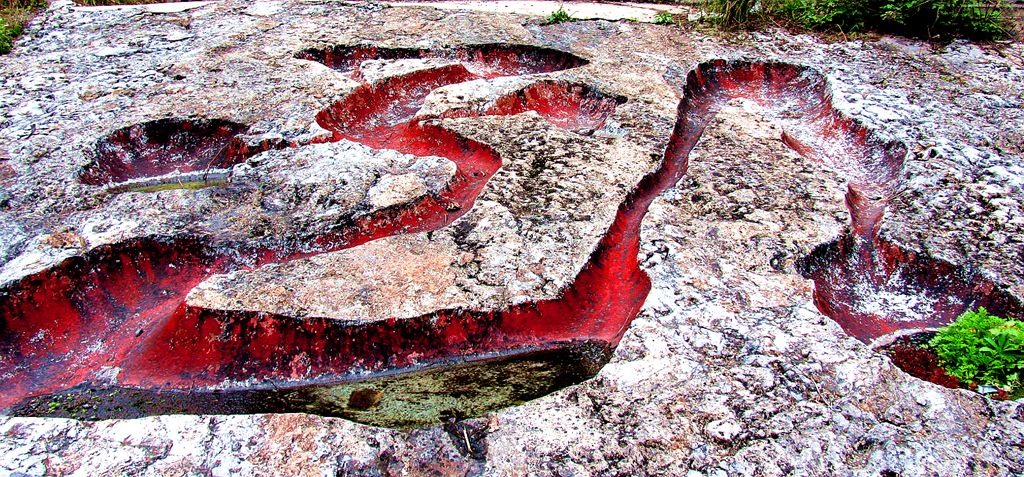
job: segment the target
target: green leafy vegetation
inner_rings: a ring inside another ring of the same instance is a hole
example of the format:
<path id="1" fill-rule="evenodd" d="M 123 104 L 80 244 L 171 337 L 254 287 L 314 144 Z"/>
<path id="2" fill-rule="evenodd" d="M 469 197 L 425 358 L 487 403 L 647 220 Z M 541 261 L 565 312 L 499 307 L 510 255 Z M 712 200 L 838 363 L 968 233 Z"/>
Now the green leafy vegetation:
<path id="1" fill-rule="evenodd" d="M 546 24 L 556 24 L 574 21 L 576 19 L 570 15 L 562 6 L 559 6 L 559 9 L 552 13 L 547 17 Z"/>
<path id="2" fill-rule="evenodd" d="M 990 315 L 984 307 L 974 311 L 968 311 L 962 315 L 951 325 L 940 329 L 938 334 L 930 340 L 928 346 L 934 350 L 948 373 L 966 383 L 998 387 L 1009 392 L 1012 398 L 1024 397 L 1024 387 L 1021 379 L 1024 372 L 1024 322 Z"/>
<path id="3" fill-rule="evenodd" d="M 1003 38 L 1009 34 L 1010 22 L 1004 0 L 982 3 L 975 0 L 765 0 L 758 2 L 751 0 L 705 0 L 704 9 L 711 13 L 713 21 L 723 28 L 730 29 L 748 26 L 759 21 L 770 20 L 798 27 L 822 31 L 837 31 L 844 34 L 871 31 L 890 33 L 919 38 L 946 38 L 959 36 L 983 40 Z"/>
<path id="4" fill-rule="evenodd" d="M 675 24 L 674 16 L 670 13 L 666 12 L 660 12 L 655 16 L 654 23 L 660 25 L 671 25 Z"/>
<path id="5" fill-rule="evenodd" d="M 0 0 L 0 54 L 4 54 L 10 51 L 16 38 L 21 35 L 30 20 L 39 9 L 46 7 L 46 0 Z"/>
<path id="6" fill-rule="evenodd" d="M 729 30 L 748 26 L 755 15 L 754 8 L 757 3 L 756 0 L 704 0 L 701 8 L 711 14 L 710 18 L 712 22 L 725 29 Z M 779 0 L 768 0 L 771 1 L 781 1 Z"/>
<path id="7" fill-rule="evenodd" d="M 9 52 L 13 45 L 14 39 L 21 33 L 22 25 L 10 25 L 5 18 L 0 17 L 0 55 Z"/>

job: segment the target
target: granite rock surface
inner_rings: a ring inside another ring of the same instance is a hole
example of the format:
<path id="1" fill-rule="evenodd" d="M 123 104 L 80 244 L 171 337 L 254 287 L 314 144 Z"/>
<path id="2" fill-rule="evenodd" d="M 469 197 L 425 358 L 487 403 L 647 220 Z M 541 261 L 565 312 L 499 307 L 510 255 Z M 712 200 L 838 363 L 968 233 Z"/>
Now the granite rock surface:
<path id="1" fill-rule="evenodd" d="M 8 283 L 103 245 L 138 236 L 212 234 L 227 240 L 278 240 L 413 202 L 441 191 L 454 178 L 454 166 L 444 157 L 407 155 L 348 142 L 315 143 L 326 134 L 313 117 L 360 85 L 352 76 L 294 56 L 302 50 L 340 45 L 434 48 L 485 43 L 526 44 L 565 50 L 590 61 L 582 67 L 538 75 L 538 79 L 579 83 L 624 100 L 597 131 L 568 130 L 535 113 L 439 119 L 446 127 L 495 148 L 503 162 L 470 211 L 446 229 L 388 237 L 354 248 L 212 277 L 190 292 L 189 304 L 358 320 L 416 316 L 446 308 L 490 309 L 556 297 L 583 268 L 627 193 L 658 164 L 669 140 L 685 75 L 699 63 L 718 58 L 789 62 L 811 67 L 829 78 L 835 108 L 910 149 L 899 188 L 882 221 L 881 236 L 911 250 L 973 269 L 1019 298 L 1024 295 L 1024 46 L 1016 43 L 993 48 L 960 41 L 941 46 L 893 38 L 827 43 L 813 37 L 774 31 L 729 36 L 625 21 L 586 21 L 549 25 L 517 15 L 313 1 L 225 2 L 169 12 L 142 9 L 78 10 L 60 2 L 35 21 L 10 55 L 2 57 L 0 105 L 0 281 Z M 1024 406 L 911 378 L 869 346 L 849 336 L 813 305 L 814 284 L 796 272 L 799 259 L 842 233 L 848 221 L 844 172 L 802 157 L 782 143 L 783 130 L 749 100 L 726 103 L 693 152 L 686 177 L 656 200 L 643 224 L 640 259 L 652 282 L 652 291 L 607 365 L 592 380 L 487 416 L 398 431 L 308 414 L 209 416 L 173 415 L 96 422 L 51 418 L 0 417 L 0 469 L 13 475 L 759 475 L 1018 475 L 1024 472 Z M 120 193 L 77 180 L 96 155 L 96 142 L 122 128 L 168 117 L 217 118 L 246 125 L 250 143 L 309 143 L 261 152 L 230 168 L 230 186 Z M 421 114 L 486 107 L 490 100 L 531 80 L 515 77 L 448 86 L 428 96 Z M 377 81 L 445 63 L 366 65 L 363 79 Z"/>

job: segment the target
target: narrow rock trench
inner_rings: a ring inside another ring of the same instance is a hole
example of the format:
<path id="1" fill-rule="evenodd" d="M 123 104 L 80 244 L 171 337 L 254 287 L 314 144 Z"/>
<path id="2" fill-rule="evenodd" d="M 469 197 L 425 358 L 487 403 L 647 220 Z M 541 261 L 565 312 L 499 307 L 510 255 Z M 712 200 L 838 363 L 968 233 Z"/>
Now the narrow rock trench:
<path id="1" fill-rule="evenodd" d="M 315 117 L 330 134 L 313 142 L 348 141 L 419 156 L 440 155 L 457 164 L 457 174 L 445 191 L 408 206 L 388 209 L 281 243 L 240 243 L 213 237 L 141 238 L 102 247 L 26 278 L 0 293 L 3 334 L 0 338 L 0 407 L 10 414 L 103 419 L 174 413 L 310 412 L 384 426 L 409 427 L 436 424 L 439 416 L 460 419 L 532 399 L 587 379 L 600 370 L 639 311 L 652 284 L 637 262 L 641 223 L 652 201 L 686 174 L 688 155 L 723 102 L 736 98 L 753 99 L 786 128 L 785 142 L 805 157 L 827 164 L 850 183 L 846 198 L 851 220 L 847 233 L 801 260 L 798 271 L 815 282 L 815 304 L 853 336 L 869 343 L 905 330 L 931 328 L 948 322 L 965 309 L 982 304 L 997 314 L 1021 310 L 1019 301 L 979 275 L 903 249 L 878 236 L 889 199 L 899 191 L 905 147 L 878 139 L 871 131 L 833 109 L 825 78 L 811 70 L 790 64 L 711 61 L 690 72 L 664 162 L 630 192 L 583 270 L 559 298 L 522 304 L 495 311 L 444 310 L 410 319 L 363 322 L 202 308 L 185 304 L 187 292 L 213 274 L 301 258 L 351 247 L 391 235 L 434 230 L 452 223 L 468 211 L 502 161 L 493 148 L 444 128 L 431 116 L 416 116 L 426 96 L 438 88 L 473 80 L 557 71 L 587 64 L 583 59 L 556 50 L 516 45 L 484 45 L 438 50 L 347 47 L 302 51 L 298 56 L 364 78 L 359 66 L 366 60 L 440 59 L 448 63 L 362 85 Z M 81 179 L 86 184 L 116 184 L 176 172 L 189 173 L 212 163 L 231 165 L 267 148 L 302 147 L 306 144 L 267 144 L 249 149 L 234 139 L 247 129 L 242 125 L 168 120 L 118 131 L 100 149 L 111 152 Z M 535 112 L 561 128 L 582 133 L 599 128 L 622 100 L 581 84 L 541 80 L 496 101 L 486 110 L 454 110 L 440 117 L 467 117 Z M 920 306 L 897 308 L 911 294 Z"/>

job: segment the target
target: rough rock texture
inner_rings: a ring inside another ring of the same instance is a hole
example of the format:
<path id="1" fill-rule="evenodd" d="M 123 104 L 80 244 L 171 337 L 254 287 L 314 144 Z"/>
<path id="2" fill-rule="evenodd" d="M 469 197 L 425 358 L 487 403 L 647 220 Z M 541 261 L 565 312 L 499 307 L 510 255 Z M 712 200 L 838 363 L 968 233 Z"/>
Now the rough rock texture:
<path id="1" fill-rule="evenodd" d="M 448 122 L 451 128 L 472 138 L 491 141 L 505 163 L 488 184 L 471 211 L 452 226 L 435 231 L 391 237 L 369 247 L 377 253 L 358 247 L 307 259 L 319 265 L 295 261 L 250 272 L 237 272 L 229 283 L 214 279 L 197 289 L 189 302 L 215 308 L 251 309 L 278 312 L 308 307 L 301 291 L 287 294 L 282 302 L 271 301 L 263 289 L 267 283 L 306 283 L 309 293 L 317 293 L 335 305 L 314 305 L 322 316 L 359 319 L 420 316 L 434 310 L 461 307 L 477 309 L 499 309 L 504 305 L 553 297 L 566 288 L 587 261 L 597 243 L 607 229 L 630 184 L 635 184 L 652 165 L 651 155 L 622 141 L 609 144 L 554 127 L 544 120 L 528 113 L 515 117 L 498 117 Z M 346 291 L 335 289 L 328 295 L 310 275 L 326 270 L 343 270 Z M 328 313 L 324 306 L 386 308 L 398 305 L 408 309 L 395 315 Z M 370 205 L 382 194 L 380 187 L 398 184 L 415 176 L 397 175 L 384 178 L 366 192 Z M 384 252 L 390 248 L 428 254 L 435 266 L 413 265 L 402 253 Z M 426 287 L 433 290 L 381 290 L 381 296 L 369 289 L 391 282 L 401 282 L 413 288 Z M 445 278 L 432 275 L 416 276 L 419 266 L 433 273 L 446 267 Z M 220 300 L 242 300 L 237 306 L 225 306 Z M 359 191 L 359 185 L 350 181 L 349 186 Z M 250 304 L 244 295 L 257 301 Z M 438 278 L 448 283 L 441 287 Z M 414 305 L 420 299 L 428 303 Z M 335 262 L 324 269 L 325 262 Z"/>
<path id="2" fill-rule="evenodd" d="M 300 142 L 325 135 L 312 118 L 357 86 L 350 77 L 292 55 L 307 48 L 359 43 L 423 47 L 502 42 L 542 45 L 574 52 L 591 64 L 541 77 L 577 82 L 626 99 L 599 131 L 565 131 L 532 113 L 508 117 L 445 119 L 453 129 L 493 146 L 505 163 L 460 222 L 434 232 L 396 236 L 340 252 L 214 277 L 193 291 L 188 301 L 213 306 L 365 320 L 412 316 L 449 307 L 492 308 L 556 296 L 583 266 L 623 197 L 660 158 L 675 120 L 676 91 L 695 64 L 718 57 L 781 60 L 810 66 L 829 76 L 837 108 L 911 147 L 901 188 L 881 224 L 883 237 L 929 255 L 976 268 L 1018 296 L 1024 296 L 1024 136 L 1024 47 L 1016 43 L 995 51 L 962 42 L 940 47 L 890 38 L 829 44 L 776 31 L 728 37 L 627 22 L 588 21 L 546 26 L 512 15 L 308 2 L 225 2 L 171 14 L 139 9 L 73 11 L 59 3 L 36 22 L 3 63 L 0 130 L 0 277 L 7 283 L 97 246 L 141 235 L 222 233 L 231 239 L 276 240 L 436 193 L 451 180 L 453 169 L 446 159 L 403 155 L 344 142 L 266 151 L 233 168 L 232 186 L 109 194 L 75 180 L 101 138 L 122 127 L 167 117 L 221 118 L 249 126 L 250 141 Z M 236 475 L 1015 475 L 1024 472 L 1024 406 L 914 380 L 818 312 L 812 301 L 813 284 L 796 274 L 795 261 L 840 234 L 847 222 L 842 174 L 796 155 L 778 140 L 783 131 L 762 118 L 754 103 L 736 100 L 725 106 L 694 151 L 686 178 L 656 201 L 644 223 L 641 257 L 654 288 L 608 365 L 591 381 L 476 419 L 402 432 L 311 415 L 169 416 L 94 422 L 40 418 L 0 418 L 0 469 L 30 475 Z M 424 110 L 439 113 L 474 99 L 440 90 L 430 97 Z M 482 104 L 521 79 L 508 79 L 472 88 Z M 363 73 L 376 81 L 424 66 L 375 65 Z"/>

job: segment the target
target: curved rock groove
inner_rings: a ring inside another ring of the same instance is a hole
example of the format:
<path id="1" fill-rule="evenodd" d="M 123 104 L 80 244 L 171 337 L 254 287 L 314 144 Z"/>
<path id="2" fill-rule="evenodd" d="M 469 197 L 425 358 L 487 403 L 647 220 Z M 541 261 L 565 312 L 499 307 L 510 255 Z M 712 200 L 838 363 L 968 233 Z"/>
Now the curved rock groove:
<path id="1" fill-rule="evenodd" d="M 2 321 L 0 404 L 8 413 L 89 418 L 129 417 L 163 413 L 220 413 L 306 411 L 350 417 L 367 402 L 365 389 L 341 394 L 348 383 L 376 379 L 379 386 L 397 380 L 405 389 L 436 380 L 467 382 L 463 390 L 446 391 L 469 396 L 453 413 L 476 413 L 538 396 L 593 375 L 606 355 L 586 339 L 572 339 L 568 345 L 544 339 L 522 340 L 493 331 L 508 326 L 486 313 L 464 321 L 452 310 L 414 319 L 363 326 L 331 319 L 301 319 L 250 312 L 229 312 L 185 306 L 183 297 L 197 284 L 213 274 L 237 268 L 287 260 L 350 247 L 387 235 L 432 230 L 450 223 L 467 211 L 501 162 L 489 147 L 413 116 L 428 93 L 439 87 L 480 78 L 551 71 L 587 63 L 582 59 L 557 51 L 523 46 L 504 51 L 498 45 L 457 49 L 454 55 L 467 61 L 395 77 L 377 84 L 365 84 L 317 116 L 318 123 L 335 133 L 329 140 L 346 139 L 412 154 L 446 156 L 459 166 L 448 191 L 410 206 L 363 217 L 329 231 L 272 244 L 224 243 L 208 238 L 142 238 L 102 247 L 30 277 L 5 290 L 0 306 Z M 512 95 L 528 100 L 513 111 L 470 112 L 462 115 L 514 114 L 531 108 L 529 97 L 563 105 L 559 110 L 538 108 L 541 116 L 557 113 L 554 123 L 580 129 L 598 127 L 619 102 L 585 87 L 547 81 L 548 87 L 531 86 Z M 360 420 L 400 427 L 424 424 L 424 418 L 369 417 Z M 433 422 L 441 409 L 430 406 Z M 412 380 L 401 377 L 416 369 Z"/>
<path id="2" fill-rule="evenodd" d="M 248 244 L 216 245 L 205 239 L 139 239 L 99 249 L 21 281 L 0 302 L 3 356 L 0 406 L 13 414 L 68 416 L 83 418 L 129 417 L 165 413 L 315 412 L 380 425 L 404 427 L 436 423 L 440 416 L 466 417 L 530 399 L 593 376 L 608 359 L 650 291 L 650 280 L 637 263 L 640 223 L 653 200 L 685 175 L 688 156 L 721 103 L 732 98 L 755 99 L 787 126 L 786 142 L 802 154 L 830 165 L 850 181 L 847 203 L 851 213 L 849 234 L 838 241 L 848 253 L 817 252 L 804 262 L 803 272 L 816 281 L 816 303 L 853 335 L 867 341 L 888 330 L 885 326 L 862 326 L 865 317 L 834 312 L 843 305 L 832 300 L 856 300 L 856 294 L 829 293 L 854 274 L 876 284 L 885 278 L 879 257 L 892 257 L 877 235 L 888 199 L 898 189 L 905 150 L 901 144 L 881 141 L 862 126 L 833 110 L 824 77 L 808 69 L 787 64 L 714 61 L 700 65 L 688 76 L 674 131 L 659 170 L 643 178 L 620 206 L 615 219 L 576 281 L 558 298 L 491 311 L 445 310 L 412 319 L 356 323 L 327 319 L 307 319 L 264 313 L 204 309 L 183 304 L 184 293 L 208 276 L 227 269 L 286 260 L 352 246 L 386 235 L 436 229 L 464 214 L 501 162 L 492 149 L 415 116 L 416 106 L 432 88 L 480 76 L 461 66 L 445 66 L 362 87 L 316 117 L 320 125 L 334 132 L 333 140 L 347 139 L 407 153 L 442 155 L 458 163 L 457 177 L 448 191 L 410 207 L 360 219 L 337 230 L 299 239 L 302 249 Z M 1001 291 L 975 277 L 970 288 L 998 303 Z M 326 52 L 320 59 L 344 65 L 373 55 L 363 52 L 332 60 Z M 865 321 L 888 323 L 884 314 Z"/>

